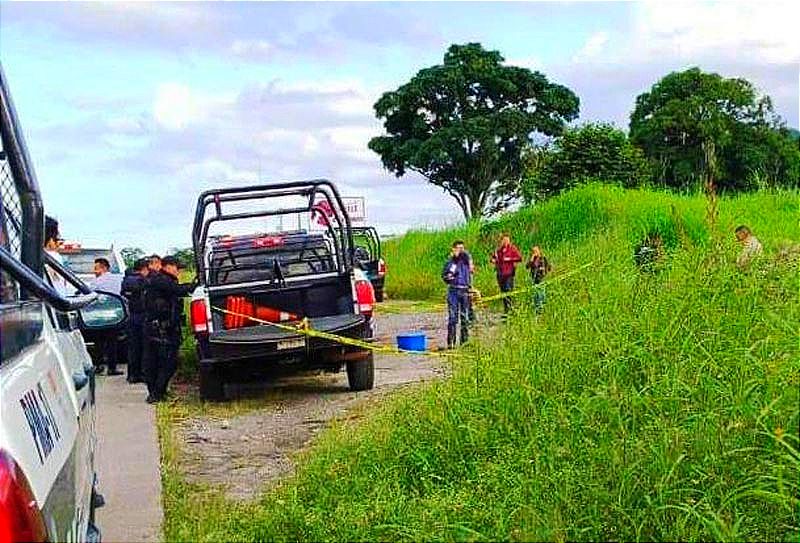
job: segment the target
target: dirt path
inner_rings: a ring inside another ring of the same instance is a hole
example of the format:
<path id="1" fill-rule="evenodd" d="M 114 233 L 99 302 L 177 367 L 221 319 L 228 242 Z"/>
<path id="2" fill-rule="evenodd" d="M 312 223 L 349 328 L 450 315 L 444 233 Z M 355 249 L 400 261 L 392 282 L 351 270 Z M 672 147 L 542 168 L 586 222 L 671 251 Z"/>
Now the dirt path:
<path id="1" fill-rule="evenodd" d="M 268 385 L 238 387 L 233 390 L 234 397 L 247 398 L 255 395 L 268 398 L 265 406 L 254 411 L 225 419 L 202 416 L 185 420 L 179 429 L 184 445 L 183 475 L 190 481 L 223 485 L 229 497 L 237 499 L 253 499 L 272 482 L 293 472 L 291 454 L 307 445 L 316 433 L 333 418 L 341 416 L 355 405 L 384 395 L 399 387 L 429 380 L 444 375 L 446 367 L 436 358 L 419 356 L 376 355 L 375 388 L 370 392 L 353 393 L 348 390 L 346 372 L 280 379 Z M 424 330 L 429 337 L 429 348 L 444 343 L 444 315 L 433 313 L 386 314 L 378 319 L 378 335 L 380 343 L 391 344 L 399 331 Z"/>

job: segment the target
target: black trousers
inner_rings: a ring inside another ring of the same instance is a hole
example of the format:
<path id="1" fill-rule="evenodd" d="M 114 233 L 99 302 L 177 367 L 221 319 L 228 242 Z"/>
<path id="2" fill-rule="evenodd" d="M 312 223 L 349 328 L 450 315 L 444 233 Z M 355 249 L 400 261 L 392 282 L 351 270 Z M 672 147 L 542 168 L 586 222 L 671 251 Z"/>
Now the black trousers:
<path id="1" fill-rule="evenodd" d="M 144 315 L 132 314 L 129 321 L 128 332 L 128 362 L 127 377 L 128 381 L 138 381 L 143 379 L 143 369 L 144 333 Z"/>
<path id="2" fill-rule="evenodd" d="M 502 277 L 498 275 L 497 279 L 500 290 L 503 294 L 504 293 L 513 291 L 514 287 L 514 276 Z M 513 302 L 510 296 L 503 298 L 504 308 L 504 312 L 507 313 L 513 309 Z"/>
<path id="3" fill-rule="evenodd" d="M 99 361 L 100 359 L 99 365 L 106 365 L 109 372 L 113 372 L 116 371 L 117 360 L 118 338 L 116 334 L 111 334 L 98 341 Z"/>
<path id="4" fill-rule="evenodd" d="M 180 342 L 180 329 L 162 331 L 150 324 L 145 324 L 144 359 L 145 380 L 147 385 L 149 395 L 159 399 L 163 398 L 167 391 L 169 383 L 177 369 L 177 358 Z"/>

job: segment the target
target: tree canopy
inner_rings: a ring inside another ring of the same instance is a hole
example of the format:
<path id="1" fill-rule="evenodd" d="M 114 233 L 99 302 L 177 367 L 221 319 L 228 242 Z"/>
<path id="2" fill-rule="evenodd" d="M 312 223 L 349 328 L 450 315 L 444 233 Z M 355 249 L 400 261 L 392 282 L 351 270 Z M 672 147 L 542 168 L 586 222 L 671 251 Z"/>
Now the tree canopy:
<path id="1" fill-rule="evenodd" d="M 380 156 L 384 166 L 400 177 L 411 171 L 417 172 L 452 196 L 457 202 L 467 220 L 497 211 L 507 205 L 522 174 L 522 154 L 536 132 L 550 137 L 559 135 L 567 122 L 577 118 L 580 100 L 569 88 L 551 82 L 540 72 L 507 65 L 499 52 L 486 50 L 477 42 L 464 45 L 452 45 L 446 53 L 442 64 L 420 70 L 409 82 L 383 95 L 374 106 L 377 117 L 383 121 L 386 134 L 372 139 L 368 146 Z"/>
<path id="2" fill-rule="evenodd" d="M 754 187 L 751 179 L 758 176 L 768 176 L 775 184 L 796 185 L 800 156 L 791 150 L 791 136 L 775 113 L 769 97 L 760 95 L 748 80 L 737 78 L 725 78 L 715 73 L 706 73 L 696 67 L 680 72 L 670 73 L 652 86 L 649 91 L 638 96 L 630 121 L 630 139 L 641 148 L 654 165 L 656 178 L 669 187 L 680 189 L 696 188 L 709 177 L 721 190 L 742 190 Z"/>
<path id="3" fill-rule="evenodd" d="M 602 123 L 590 123 L 582 126 L 568 129 L 555 141 L 553 146 L 538 152 L 541 156 L 537 160 L 529 162 L 530 167 L 523 183 L 522 195 L 525 201 L 529 202 L 551 196 L 587 180 L 599 180 L 628 187 L 640 186 L 650 181 L 650 168 L 641 150 L 630 143 L 626 133 L 610 124 Z"/>

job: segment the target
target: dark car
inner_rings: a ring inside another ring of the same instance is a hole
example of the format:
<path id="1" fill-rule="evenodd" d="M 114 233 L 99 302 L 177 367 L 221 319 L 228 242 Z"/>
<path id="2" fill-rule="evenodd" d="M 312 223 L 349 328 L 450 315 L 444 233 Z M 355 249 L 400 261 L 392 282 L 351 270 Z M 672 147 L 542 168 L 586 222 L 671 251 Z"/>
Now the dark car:
<path id="1" fill-rule="evenodd" d="M 301 333 L 298 325 L 302 323 L 311 329 L 364 342 L 372 340 L 374 292 L 366 276 L 354 265 L 354 244 L 348 217 L 335 186 L 326 180 L 317 180 L 206 191 L 199 198 L 193 232 L 193 238 L 199 285 L 193 294 L 190 309 L 192 327 L 198 346 L 201 397 L 205 399 L 224 399 L 224 383 L 234 381 L 244 381 L 303 370 L 340 371 L 345 365 L 351 390 L 364 390 L 374 387 L 373 351 L 363 345 L 349 345 L 327 338 L 314 337 Z M 267 219 L 291 215 L 322 218 L 323 230 L 315 233 L 307 230 L 257 232 L 245 234 L 209 236 L 209 228 L 216 223 L 249 221 L 257 225 Z M 293 207 L 276 207 L 289 196 L 300 204 Z"/>
<path id="2" fill-rule="evenodd" d="M 374 289 L 377 302 L 382 302 L 384 297 L 384 288 L 386 273 L 386 265 L 382 256 L 381 241 L 376 229 L 370 225 L 365 227 L 353 227 L 352 229 L 355 246 L 355 260 L 358 266 L 364 270 Z"/>

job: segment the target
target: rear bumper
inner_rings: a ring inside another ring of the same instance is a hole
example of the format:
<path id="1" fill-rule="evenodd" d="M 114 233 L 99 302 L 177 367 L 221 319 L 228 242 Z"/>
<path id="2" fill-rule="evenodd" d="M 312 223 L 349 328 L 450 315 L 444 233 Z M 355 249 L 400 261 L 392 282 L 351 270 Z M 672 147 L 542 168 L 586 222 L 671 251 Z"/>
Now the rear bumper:
<path id="1" fill-rule="evenodd" d="M 250 338 L 246 338 L 247 334 L 239 334 L 235 337 L 213 336 L 202 342 L 200 363 L 205 366 L 236 365 L 244 364 L 261 366 L 295 364 L 310 367 L 324 367 L 332 363 L 347 360 L 362 353 L 368 354 L 369 350 L 362 347 L 342 344 L 336 341 L 280 330 L 258 334 L 259 330 L 254 330 Z M 371 322 L 359 316 L 358 320 L 339 327 L 326 327 L 321 329 L 331 334 L 364 341 L 371 341 L 373 335 Z"/>

